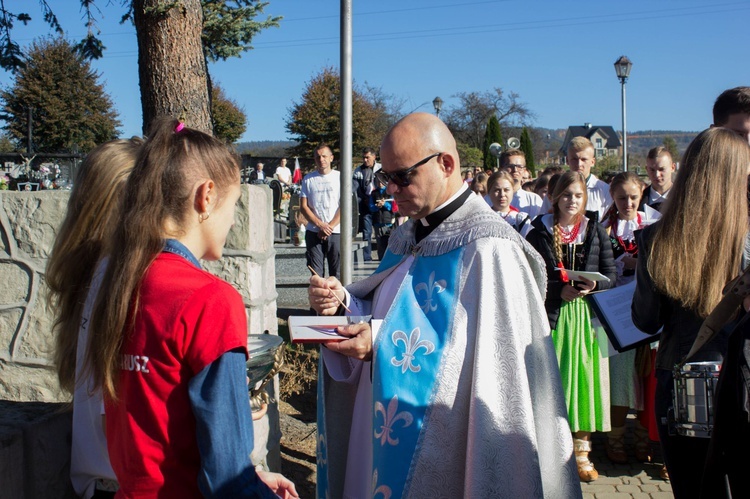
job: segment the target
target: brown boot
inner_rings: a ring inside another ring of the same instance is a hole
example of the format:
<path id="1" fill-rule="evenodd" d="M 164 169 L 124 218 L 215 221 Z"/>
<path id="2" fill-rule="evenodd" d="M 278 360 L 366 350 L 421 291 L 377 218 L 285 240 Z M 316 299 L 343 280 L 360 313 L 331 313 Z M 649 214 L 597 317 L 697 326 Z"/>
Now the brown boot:
<path id="1" fill-rule="evenodd" d="M 580 439 L 574 439 L 574 450 L 579 477 L 582 482 L 590 482 L 595 480 L 599 477 L 598 473 L 589 459 L 588 456 L 591 449 L 591 441 Z"/>
<path id="2" fill-rule="evenodd" d="M 628 462 L 628 459 L 624 444 L 624 436 L 626 428 L 624 425 L 620 427 L 612 427 L 611 431 L 607 433 L 607 441 L 605 445 L 605 448 L 607 456 L 613 463 L 620 464 L 624 464 Z"/>

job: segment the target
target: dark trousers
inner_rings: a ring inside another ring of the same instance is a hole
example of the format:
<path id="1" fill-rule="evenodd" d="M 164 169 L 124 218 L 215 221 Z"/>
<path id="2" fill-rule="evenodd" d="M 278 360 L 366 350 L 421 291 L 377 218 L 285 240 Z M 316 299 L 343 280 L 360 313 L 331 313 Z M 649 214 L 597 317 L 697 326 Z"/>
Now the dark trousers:
<path id="1" fill-rule="evenodd" d="M 669 434 L 667 419 L 668 410 L 673 404 L 673 375 L 671 371 L 660 369 L 656 369 L 656 376 L 657 384 L 655 396 L 655 414 L 663 456 L 668 472 L 675 499 L 696 498 L 700 490 L 706 457 L 708 452 L 709 438 L 689 437 Z"/>
<path id="2" fill-rule="evenodd" d="M 305 236 L 307 264 L 315 270 L 321 277 L 325 277 L 324 264 L 326 259 L 328 262 L 329 276 L 339 278 L 340 258 L 340 234 L 333 234 L 325 240 L 320 239 L 317 232 L 307 230 Z"/>
<path id="3" fill-rule="evenodd" d="M 93 494 L 92 499 L 114 499 L 116 492 L 106 491 L 104 491 L 96 489 Z"/>
<path id="4" fill-rule="evenodd" d="M 391 226 L 380 226 L 375 228 L 375 232 L 377 247 L 378 256 L 379 260 L 383 260 L 388 244 L 389 239 L 392 228 Z"/>
<path id="5" fill-rule="evenodd" d="M 372 213 L 366 213 L 364 214 L 360 214 L 359 228 L 363 235 L 363 240 L 366 244 L 363 250 L 363 257 L 364 261 L 372 261 L 371 250 L 371 241 L 373 229 L 372 218 Z"/>

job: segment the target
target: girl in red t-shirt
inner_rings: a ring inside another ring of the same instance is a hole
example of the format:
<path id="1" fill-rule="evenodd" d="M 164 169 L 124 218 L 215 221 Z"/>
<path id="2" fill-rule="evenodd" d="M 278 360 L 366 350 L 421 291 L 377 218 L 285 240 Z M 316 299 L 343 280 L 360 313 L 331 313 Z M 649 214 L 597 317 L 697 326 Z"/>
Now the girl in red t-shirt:
<path id="1" fill-rule="evenodd" d="M 235 205 L 240 196 L 240 173 L 238 160 L 219 140 L 167 117 L 156 121 L 126 185 L 121 220 L 115 232 L 112 251 L 92 319 L 93 335 L 88 355 L 96 385 L 101 387 L 105 401 L 107 439 L 110 457 L 121 488 L 115 497 L 277 497 L 298 497 L 293 483 L 277 473 L 256 472 L 249 457 L 253 447 L 252 421 L 245 376 L 247 322 L 242 298 L 229 284 L 201 269 L 198 260 L 218 260 L 234 220 Z"/>

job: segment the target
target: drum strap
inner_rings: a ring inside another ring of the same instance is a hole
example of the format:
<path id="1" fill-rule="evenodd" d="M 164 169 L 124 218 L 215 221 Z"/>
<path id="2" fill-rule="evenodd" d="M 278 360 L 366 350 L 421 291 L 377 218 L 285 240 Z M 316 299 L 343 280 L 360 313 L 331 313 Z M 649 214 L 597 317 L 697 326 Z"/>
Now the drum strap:
<path id="1" fill-rule="evenodd" d="M 727 324 L 736 316 L 737 312 L 741 305 L 744 298 L 750 295 L 750 266 L 730 283 L 724 296 L 705 320 L 701 326 L 694 342 L 688 354 L 682 359 L 678 365 L 683 365 L 698 351 L 707 343 Z"/>

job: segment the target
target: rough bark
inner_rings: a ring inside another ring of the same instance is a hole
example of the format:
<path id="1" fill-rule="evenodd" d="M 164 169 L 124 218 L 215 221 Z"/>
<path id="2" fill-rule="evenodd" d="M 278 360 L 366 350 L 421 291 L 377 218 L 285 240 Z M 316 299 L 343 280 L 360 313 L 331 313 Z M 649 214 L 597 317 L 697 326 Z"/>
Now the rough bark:
<path id="1" fill-rule="evenodd" d="M 212 132 L 210 109 L 209 84 L 205 57 L 203 52 L 201 39 L 203 16 L 200 0 L 133 0 L 133 12 L 138 42 L 138 53 L 139 77 L 143 115 L 143 129 L 146 134 L 151 123 L 157 116 L 168 115 L 182 119 L 188 126 L 208 132 Z"/>

